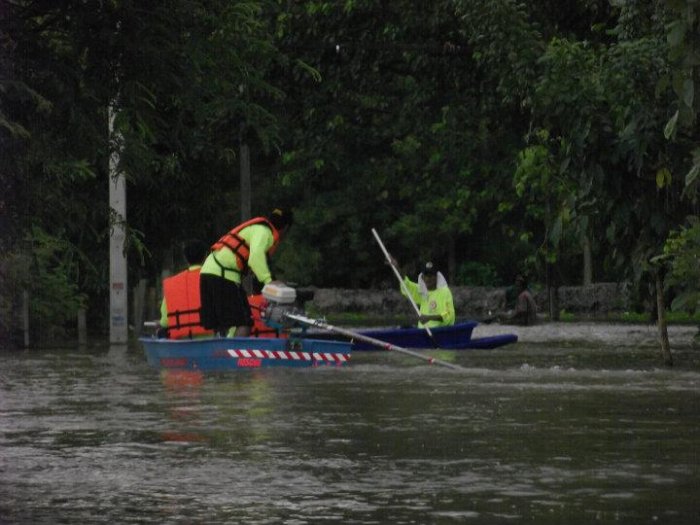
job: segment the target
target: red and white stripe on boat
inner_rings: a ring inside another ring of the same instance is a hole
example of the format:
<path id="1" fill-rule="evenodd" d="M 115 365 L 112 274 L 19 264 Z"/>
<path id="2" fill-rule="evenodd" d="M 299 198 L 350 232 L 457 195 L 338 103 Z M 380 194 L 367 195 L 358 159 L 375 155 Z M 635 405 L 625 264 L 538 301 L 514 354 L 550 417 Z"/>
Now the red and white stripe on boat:
<path id="1" fill-rule="evenodd" d="M 340 353 L 331 353 L 288 351 L 277 351 L 254 349 L 229 349 L 227 351 L 232 358 L 250 358 L 269 359 L 315 361 L 320 361 L 337 362 L 341 363 L 349 360 L 349 355 Z"/>

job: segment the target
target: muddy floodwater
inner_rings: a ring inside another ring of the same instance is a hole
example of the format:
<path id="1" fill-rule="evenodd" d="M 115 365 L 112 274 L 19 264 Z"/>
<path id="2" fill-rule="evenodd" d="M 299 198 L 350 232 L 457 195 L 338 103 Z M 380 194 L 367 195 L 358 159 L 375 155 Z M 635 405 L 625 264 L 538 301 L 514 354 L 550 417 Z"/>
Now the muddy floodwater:
<path id="1" fill-rule="evenodd" d="M 534 342 L 521 342 L 501 349 L 457 352 L 430 351 L 440 359 L 461 365 L 464 371 L 432 366 L 409 356 L 387 352 L 355 352 L 349 365 L 339 368 L 242 370 L 222 374 L 164 373 L 148 368 L 141 346 L 70 348 L 0 353 L 0 523 L 55 524 L 121 523 L 366 524 L 651 523 L 700 524 L 700 352 L 689 346 L 674 350 L 674 368 L 663 367 L 656 347 L 641 344 Z"/>

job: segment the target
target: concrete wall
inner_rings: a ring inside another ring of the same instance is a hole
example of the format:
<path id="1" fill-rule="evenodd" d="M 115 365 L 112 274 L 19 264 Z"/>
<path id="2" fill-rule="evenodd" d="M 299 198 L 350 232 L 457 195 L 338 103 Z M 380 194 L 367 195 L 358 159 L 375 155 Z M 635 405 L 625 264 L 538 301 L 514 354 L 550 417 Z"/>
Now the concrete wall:
<path id="1" fill-rule="evenodd" d="M 413 310 L 408 300 L 396 290 L 370 290 L 315 288 L 307 288 L 314 292 L 314 299 L 306 303 L 306 308 L 312 308 L 322 314 L 355 313 L 392 316 L 413 315 Z M 597 283 L 587 286 L 571 287 L 573 286 L 559 287 L 560 308 L 574 314 L 587 315 L 605 314 L 609 312 L 621 312 L 630 308 L 628 285 L 615 283 Z M 466 287 L 458 286 L 452 288 L 457 318 L 484 318 L 507 309 L 506 300 L 506 288 L 478 287 Z M 547 312 L 546 291 L 535 292 L 535 299 L 541 312 Z"/>

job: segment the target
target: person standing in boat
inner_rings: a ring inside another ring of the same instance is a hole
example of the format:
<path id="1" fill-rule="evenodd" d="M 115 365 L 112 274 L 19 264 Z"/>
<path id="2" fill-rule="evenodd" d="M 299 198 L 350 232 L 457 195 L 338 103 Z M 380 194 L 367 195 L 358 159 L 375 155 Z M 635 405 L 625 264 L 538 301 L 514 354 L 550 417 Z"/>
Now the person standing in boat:
<path id="1" fill-rule="evenodd" d="M 213 335 L 213 331 L 207 330 L 201 325 L 200 314 L 200 269 L 208 251 L 208 245 L 198 240 L 192 240 L 185 243 L 183 252 L 188 268 L 173 276 L 163 279 L 163 299 L 161 303 L 161 315 L 160 324 L 161 328 L 158 332 L 158 336 L 173 339 L 200 337 Z"/>
<path id="2" fill-rule="evenodd" d="M 432 262 L 427 262 L 415 283 L 404 275 L 401 293 L 406 296 L 408 292 L 419 309 L 418 328 L 429 328 L 455 325 L 455 313 L 452 294 L 443 275 Z M 399 268 L 395 259 L 391 257 L 391 263 L 395 268 Z"/>
<path id="3" fill-rule="evenodd" d="M 266 217 L 256 217 L 237 226 L 225 234 L 211 247 L 211 251 L 203 264 L 200 275 L 200 284 L 203 326 L 214 330 L 221 335 L 248 337 L 253 323 L 250 306 L 245 291 L 241 285 L 242 277 L 249 269 L 263 286 L 274 281 L 268 263 L 268 257 L 272 255 L 293 222 L 293 216 L 291 211 L 276 208 Z"/>

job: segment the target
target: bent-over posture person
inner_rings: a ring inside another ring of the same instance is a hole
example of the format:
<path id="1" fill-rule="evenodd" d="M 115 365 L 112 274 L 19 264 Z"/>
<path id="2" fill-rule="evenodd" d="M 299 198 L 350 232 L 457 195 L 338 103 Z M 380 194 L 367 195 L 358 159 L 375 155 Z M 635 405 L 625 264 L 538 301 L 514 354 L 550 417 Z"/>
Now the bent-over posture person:
<path id="1" fill-rule="evenodd" d="M 292 212 L 276 208 L 266 217 L 256 217 L 237 226 L 221 237 L 211 248 L 211 252 L 203 264 L 200 275 L 202 314 L 202 322 L 205 327 L 214 330 L 221 335 L 249 336 L 253 323 L 250 306 L 241 283 L 243 275 L 250 270 L 262 285 L 274 282 L 268 263 L 268 256 L 272 255 L 294 220 Z"/>

